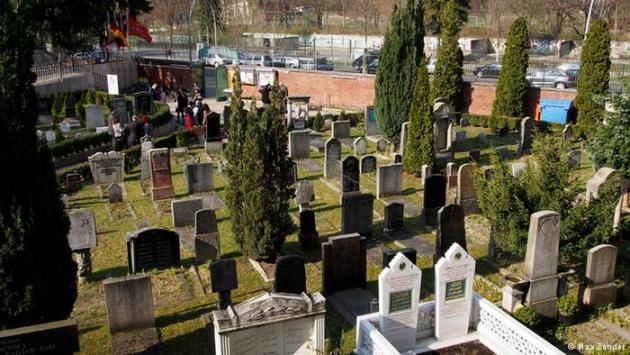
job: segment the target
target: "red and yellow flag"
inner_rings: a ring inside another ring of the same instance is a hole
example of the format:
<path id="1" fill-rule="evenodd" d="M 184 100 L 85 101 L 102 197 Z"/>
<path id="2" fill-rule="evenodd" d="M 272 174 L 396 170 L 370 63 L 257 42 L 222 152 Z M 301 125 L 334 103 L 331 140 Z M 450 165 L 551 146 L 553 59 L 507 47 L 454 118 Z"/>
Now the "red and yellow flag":
<path id="1" fill-rule="evenodd" d="M 110 21 L 110 36 L 112 37 L 113 41 L 115 41 L 118 47 L 127 47 L 128 45 L 128 41 L 126 36 L 124 32 L 116 22 L 117 21 Z"/>
<path id="2" fill-rule="evenodd" d="M 137 37 L 141 38 L 150 44 L 152 41 L 152 37 L 149 30 L 145 25 L 138 22 L 135 16 L 129 16 L 128 27 L 129 25 L 129 35 L 137 36 Z"/>

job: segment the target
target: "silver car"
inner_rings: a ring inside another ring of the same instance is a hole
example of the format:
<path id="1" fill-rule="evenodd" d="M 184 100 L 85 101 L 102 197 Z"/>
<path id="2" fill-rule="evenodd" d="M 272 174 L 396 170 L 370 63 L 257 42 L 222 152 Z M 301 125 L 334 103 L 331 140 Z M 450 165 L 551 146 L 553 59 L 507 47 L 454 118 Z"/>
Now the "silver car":
<path id="1" fill-rule="evenodd" d="M 553 87 L 561 89 L 571 87 L 575 85 L 575 79 L 565 72 L 559 69 L 555 68 L 545 68 L 534 72 L 527 74 L 526 79 L 530 86 L 541 87 Z"/>

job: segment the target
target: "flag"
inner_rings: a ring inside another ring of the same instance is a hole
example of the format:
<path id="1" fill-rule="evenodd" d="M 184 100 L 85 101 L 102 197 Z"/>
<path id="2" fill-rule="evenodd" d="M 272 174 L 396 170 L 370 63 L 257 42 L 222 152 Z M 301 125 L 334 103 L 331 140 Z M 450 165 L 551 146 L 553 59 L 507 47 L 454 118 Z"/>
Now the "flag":
<path id="1" fill-rule="evenodd" d="M 135 16 L 129 16 L 128 26 L 129 35 L 137 36 L 137 37 L 141 38 L 150 44 L 152 41 L 152 37 L 147 27 L 144 25 L 138 22 Z"/>
<path id="2" fill-rule="evenodd" d="M 115 21 L 110 21 L 110 34 L 112 38 L 112 42 L 115 41 L 118 47 L 124 47 L 128 46 L 128 41 L 124 32 Z"/>

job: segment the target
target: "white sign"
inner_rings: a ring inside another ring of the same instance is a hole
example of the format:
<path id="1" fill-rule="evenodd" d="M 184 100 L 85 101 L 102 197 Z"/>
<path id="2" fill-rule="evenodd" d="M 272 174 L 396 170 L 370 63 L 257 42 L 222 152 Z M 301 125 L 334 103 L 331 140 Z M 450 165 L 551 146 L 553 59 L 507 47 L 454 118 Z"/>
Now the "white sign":
<path id="1" fill-rule="evenodd" d="M 113 95 L 119 95 L 118 75 L 116 74 L 108 74 L 107 76 L 108 90 L 108 94 Z"/>
<path id="2" fill-rule="evenodd" d="M 258 79 L 258 86 L 264 86 L 268 84 L 273 85 L 275 81 L 275 72 L 273 71 L 257 71 Z"/>
<path id="3" fill-rule="evenodd" d="M 420 293 L 421 278 L 422 274 L 421 270 L 402 254 L 398 253 L 389 264 L 379 275 L 379 307 L 381 332 L 390 343 L 398 349 L 407 349 L 415 346 L 418 320 L 418 308 Z"/>
<path id="4" fill-rule="evenodd" d="M 468 334 L 469 325 L 472 303 L 475 264 L 475 260 L 457 243 L 453 243 L 444 256 L 435 264 L 435 290 L 436 302 L 435 308 L 436 312 L 435 317 L 435 337 L 440 341 L 464 336 Z"/>
<path id="5" fill-rule="evenodd" d="M 242 69 L 239 71 L 242 84 L 253 85 L 255 84 L 255 79 L 253 70 L 248 70 Z"/>

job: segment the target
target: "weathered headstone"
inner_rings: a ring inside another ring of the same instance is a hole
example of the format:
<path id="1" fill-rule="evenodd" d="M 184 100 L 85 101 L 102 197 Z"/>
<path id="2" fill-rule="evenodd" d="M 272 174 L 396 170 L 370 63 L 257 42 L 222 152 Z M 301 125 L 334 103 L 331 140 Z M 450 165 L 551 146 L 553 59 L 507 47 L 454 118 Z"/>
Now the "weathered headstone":
<path id="1" fill-rule="evenodd" d="M 123 202 L 123 190 L 121 185 L 117 183 L 111 183 L 107 189 L 109 203 L 116 203 Z"/>
<path id="2" fill-rule="evenodd" d="M 384 139 L 379 139 L 376 144 L 377 150 L 380 153 L 384 153 L 387 149 L 388 142 Z"/>
<path id="3" fill-rule="evenodd" d="M 211 284 L 212 291 L 219 294 L 219 301 L 218 308 L 223 310 L 228 308 L 231 304 L 231 291 L 238 288 L 237 269 L 235 259 L 221 259 L 209 265 L 210 272 Z"/>
<path id="4" fill-rule="evenodd" d="M 360 170 L 361 174 L 370 173 L 376 171 L 377 165 L 377 158 L 372 155 L 364 155 L 360 160 Z"/>
<path id="5" fill-rule="evenodd" d="M 86 124 L 86 128 L 90 130 L 94 130 L 98 127 L 106 126 L 103 112 L 102 107 L 97 105 L 91 104 L 84 105 L 85 110 Z"/>
<path id="6" fill-rule="evenodd" d="M 390 164 L 388 165 L 382 165 L 378 166 L 376 175 L 377 197 L 380 199 L 387 196 L 402 195 L 402 180 L 403 164 Z"/>
<path id="7" fill-rule="evenodd" d="M 604 244 L 591 248 L 588 252 L 585 277 L 586 276 L 588 284 L 585 290 L 583 300 L 584 304 L 590 306 L 606 306 L 615 303 L 617 291 L 617 286 L 615 283 L 615 272 L 617 257 L 617 247 L 610 245 Z"/>
<path id="8" fill-rule="evenodd" d="M 340 176 L 341 147 L 341 144 L 339 140 L 335 138 L 331 138 L 326 141 L 325 152 L 325 163 L 324 178 L 336 178 Z"/>
<path id="9" fill-rule="evenodd" d="M 145 135 L 140 139 L 141 145 L 141 179 L 146 180 L 151 178 L 151 173 L 150 158 L 149 154 L 150 150 L 154 149 L 153 139 L 151 136 Z"/>
<path id="10" fill-rule="evenodd" d="M 398 250 L 393 250 L 385 248 L 382 253 L 382 268 L 385 269 L 397 254 L 402 253 L 411 263 L 415 265 L 417 260 L 417 250 L 413 248 L 405 248 Z"/>
<path id="11" fill-rule="evenodd" d="M 455 243 L 461 246 L 464 250 L 467 250 L 466 244 L 465 219 L 463 208 L 459 205 L 454 204 L 450 204 L 439 209 L 437 217 L 438 221 L 437 225 L 436 246 L 435 256 L 436 260 L 445 255 L 446 251 Z"/>
<path id="12" fill-rule="evenodd" d="M 388 265 L 379 275 L 379 298 L 380 330 L 383 335 L 395 348 L 406 349 L 411 348 L 415 345 L 418 322 L 418 310 L 422 272 L 416 265 L 411 263 L 402 253 L 398 253 Z"/>
<path id="13" fill-rule="evenodd" d="M 96 233 L 96 225 L 94 213 L 88 210 L 73 210 L 67 213 L 70 220 L 70 229 L 67 238 L 71 250 L 76 251 L 95 248 L 97 244 Z"/>
<path id="14" fill-rule="evenodd" d="M 172 180 L 171 172 L 170 153 L 168 148 L 161 148 L 149 151 L 151 172 L 152 192 L 152 199 L 157 200 L 171 198 L 175 196 Z"/>
<path id="15" fill-rule="evenodd" d="M 294 160 L 302 159 L 306 159 L 310 158 L 310 142 L 311 138 L 310 134 L 310 130 L 296 130 L 289 132 L 289 141 L 288 139 L 289 155 Z"/>
<path id="16" fill-rule="evenodd" d="M 310 210 L 302 210 L 299 215 L 300 225 L 299 233 L 298 238 L 300 245 L 300 250 L 305 251 L 318 249 L 320 244 L 319 241 L 319 235 L 316 229 L 316 224 L 314 211 Z"/>
<path id="17" fill-rule="evenodd" d="M 528 236 L 527 248 L 525 260 L 523 267 L 523 274 L 530 283 L 529 287 L 525 300 L 526 305 L 531 306 L 537 313 L 550 318 L 555 318 L 557 311 L 558 263 L 560 232 L 560 216 L 557 212 L 549 211 L 540 211 L 531 215 Z"/>
<path id="18" fill-rule="evenodd" d="M 533 121 L 530 117 L 526 117 L 521 120 L 520 131 L 520 136 L 518 152 L 521 154 L 531 149 L 533 138 L 532 140 L 533 128 Z"/>
<path id="19" fill-rule="evenodd" d="M 432 175 L 432 167 L 431 165 L 423 164 L 421 167 L 421 181 L 424 186 L 426 179 Z"/>
<path id="20" fill-rule="evenodd" d="M 145 228 L 135 232 L 129 232 L 127 236 L 127 247 L 129 270 L 129 274 L 134 274 L 143 270 L 161 269 L 180 265 L 180 256 L 179 235 L 172 231 L 159 228 Z"/>
<path id="21" fill-rule="evenodd" d="M 111 100 L 112 109 L 116 110 L 116 112 L 118 115 L 121 121 L 121 123 L 124 123 L 128 121 L 129 111 L 126 98 L 124 97 L 116 97 Z M 110 127 L 114 123 L 112 122 L 107 122 Z"/>
<path id="22" fill-rule="evenodd" d="M 301 180 L 296 183 L 295 194 L 295 201 L 301 211 L 308 208 L 310 201 L 312 201 L 314 197 L 314 190 L 312 182 L 309 180 Z"/>
<path id="23" fill-rule="evenodd" d="M 348 119 L 343 121 L 334 121 L 332 124 L 332 133 L 331 137 L 338 139 L 346 138 L 350 138 L 350 133 L 351 123 Z"/>
<path id="24" fill-rule="evenodd" d="M 215 211 L 208 209 L 197 210 L 195 214 L 195 242 L 194 247 L 196 263 L 202 263 L 208 260 L 214 261 L 219 259 L 221 254 L 220 249 L 220 240 L 217 225 Z"/>
<path id="25" fill-rule="evenodd" d="M 436 151 L 442 151 L 447 149 L 448 145 L 448 129 L 449 125 L 448 122 L 448 118 L 436 118 L 434 123 L 435 137 L 435 147 Z"/>
<path id="26" fill-rule="evenodd" d="M 301 294 L 306 291 L 306 281 L 305 262 L 304 257 L 297 255 L 288 255 L 279 257 L 276 261 L 276 266 L 274 279 L 273 292 L 282 293 Z"/>
<path id="27" fill-rule="evenodd" d="M 384 211 L 384 232 L 387 233 L 392 232 L 399 231 L 404 229 L 404 204 L 396 202 L 386 204 Z"/>
<path id="28" fill-rule="evenodd" d="M 347 156 L 342 162 L 341 187 L 341 193 L 343 194 L 356 192 L 360 192 L 360 173 L 359 160 L 354 156 Z"/>
<path id="29" fill-rule="evenodd" d="M 188 191 L 189 193 L 208 192 L 214 190 L 213 181 L 213 166 L 211 162 L 207 162 L 205 163 L 198 163 L 186 164 L 184 168 Z"/>
<path id="30" fill-rule="evenodd" d="M 172 221 L 173 227 L 183 227 L 189 225 L 195 224 L 195 213 L 203 208 L 203 199 L 199 198 L 193 198 L 189 199 L 171 200 Z"/>
<path id="31" fill-rule="evenodd" d="M 379 134 L 378 123 L 377 125 L 376 115 L 376 111 L 374 107 L 375 106 L 366 106 L 364 111 L 365 123 L 366 136 L 370 136 L 377 135 Z"/>
<path id="32" fill-rule="evenodd" d="M 346 194 L 342 196 L 341 228 L 341 232 L 344 234 L 357 233 L 363 236 L 372 236 L 373 216 L 373 209 L 374 195 L 367 193 L 356 193 L 354 194 Z"/>
<path id="33" fill-rule="evenodd" d="M 439 341 L 443 341 L 467 335 L 471 317 L 473 289 L 475 270 L 475 260 L 459 245 L 455 243 L 448 249 L 443 257 L 439 260 L 435 266 L 435 336 Z"/>
<path id="34" fill-rule="evenodd" d="M 602 189 L 602 187 L 608 183 L 617 183 L 617 170 L 607 167 L 603 167 L 598 170 L 592 178 L 587 181 L 586 188 L 586 193 L 587 201 L 591 201 L 600 197 L 600 193 Z"/>
<path id="35" fill-rule="evenodd" d="M 457 191 L 456 204 L 461 205 L 464 210 L 465 215 L 476 213 L 478 211 L 478 207 L 473 174 L 473 165 L 469 163 L 460 166 L 457 175 Z"/>
<path id="36" fill-rule="evenodd" d="M 79 339 L 79 333 L 76 320 L 70 319 L 66 320 L 43 323 L 0 331 L 0 354 L 9 354 L 13 355 L 22 354 L 71 354 L 80 352 Z"/>
<path id="37" fill-rule="evenodd" d="M 400 154 L 404 156 L 407 142 L 407 139 L 409 127 L 409 122 L 404 122 L 401 127 L 400 146 Z"/>
<path id="38" fill-rule="evenodd" d="M 437 226 L 437 216 L 438 210 L 446 203 L 446 176 L 438 174 L 428 177 L 425 181 L 424 192 L 424 205 L 423 212 L 425 220 L 425 224 L 431 226 Z"/>
<path id="39" fill-rule="evenodd" d="M 114 182 L 121 183 L 123 182 L 124 170 L 124 155 L 119 152 L 111 151 L 107 153 L 98 152 L 88 158 L 93 179 L 95 184 L 100 185 L 108 185 Z"/>
<path id="40" fill-rule="evenodd" d="M 362 237 L 356 233 L 332 237 L 326 242 L 322 244 L 322 272 L 323 292 L 328 294 L 353 288 L 366 288 L 366 238 Z"/>
<path id="41" fill-rule="evenodd" d="M 527 164 L 522 162 L 518 162 L 511 165 L 512 175 L 513 177 L 517 177 L 521 175 L 525 170 L 527 166 Z"/>
<path id="42" fill-rule="evenodd" d="M 363 137 L 359 137 L 353 140 L 353 142 L 354 154 L 358 156 L 367 154 L 367 141 L 368 140 Z"/>
<path id="43" fill-rule="evenodd" d="M 81 190 L 82 186 L 82 179 L 80 175 L 76 173 L 71 173 L 66 175 L 65 180 L 66 184 L 66 188 L 69 193 L 73 193 L 78 191 Z"/>

